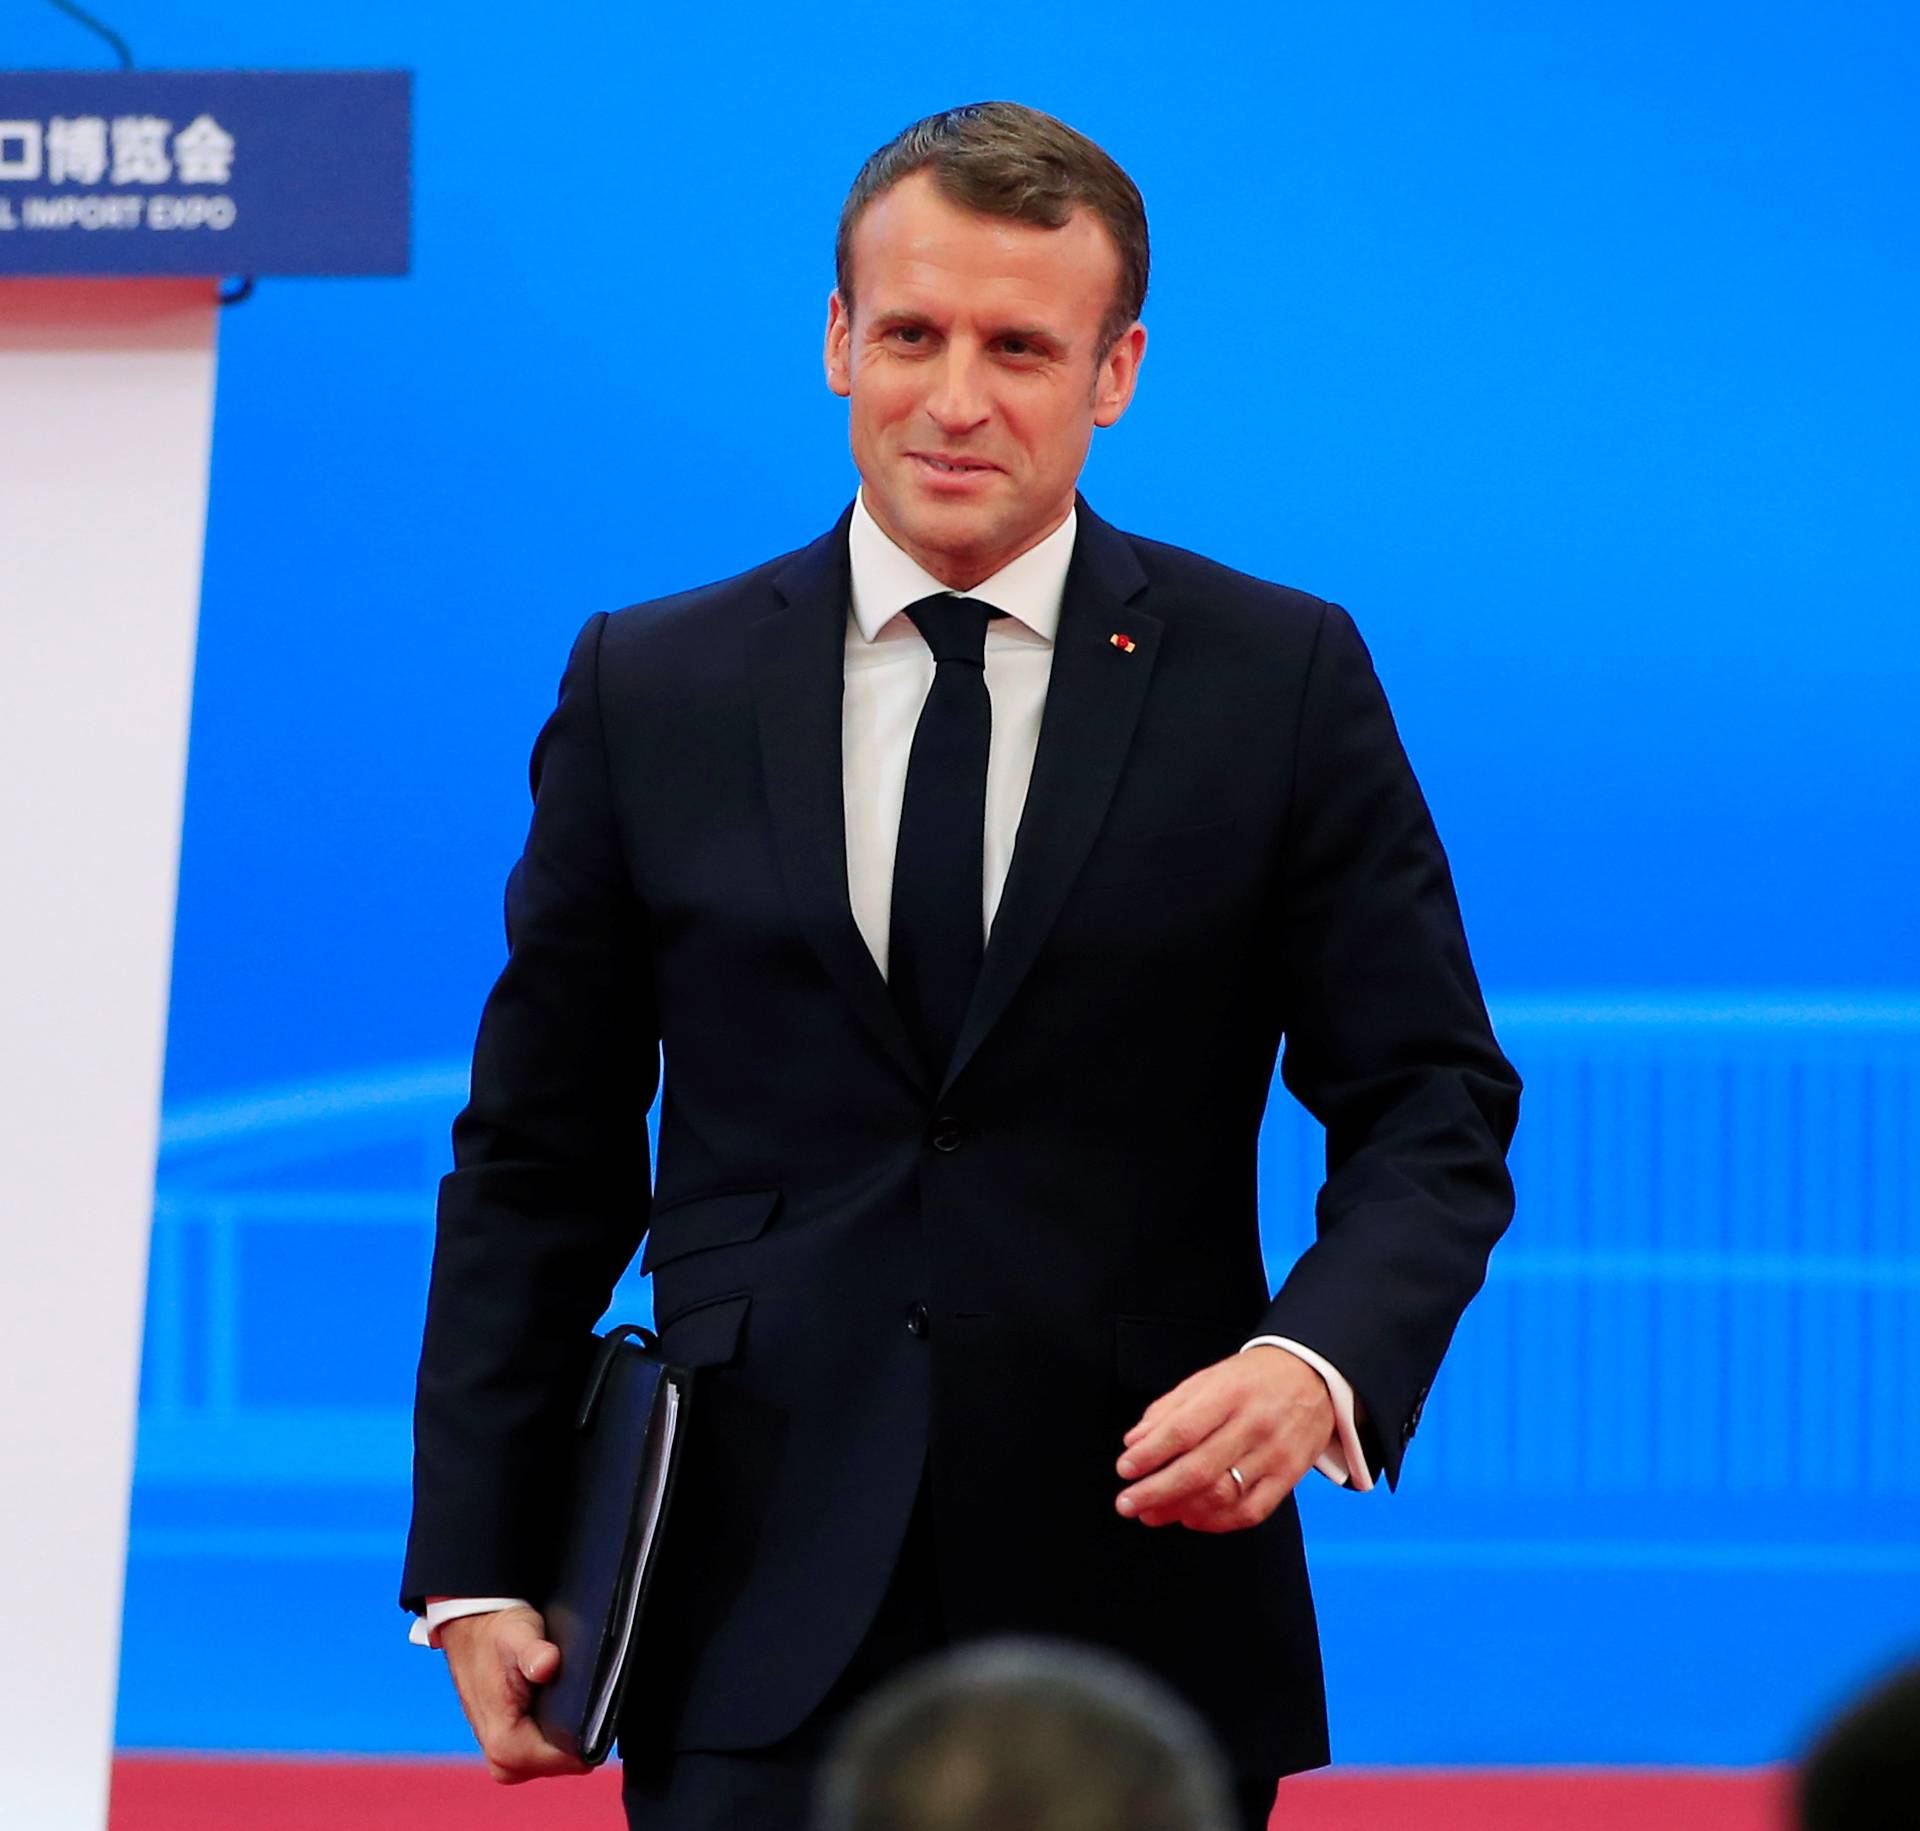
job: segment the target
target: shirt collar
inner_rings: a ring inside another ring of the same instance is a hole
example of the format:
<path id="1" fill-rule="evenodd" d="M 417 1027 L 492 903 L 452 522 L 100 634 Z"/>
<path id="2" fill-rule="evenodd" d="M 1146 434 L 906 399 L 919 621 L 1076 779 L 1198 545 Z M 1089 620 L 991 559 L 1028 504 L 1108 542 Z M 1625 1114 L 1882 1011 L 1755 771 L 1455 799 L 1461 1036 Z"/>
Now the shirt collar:
<path id="1" fill-rule="evenodd" d="M 886 534 L 865 506 L 863 489 L 857 496 L 848 533 L 853 615 L 864 639 L 871 643 L 908 604 L 951 589 L 930 575 Z M 1054 640 L 1077 528 L 1077 504 L 1058 529 L 963 594 L 1001 609 L 1050 644 Z"/>

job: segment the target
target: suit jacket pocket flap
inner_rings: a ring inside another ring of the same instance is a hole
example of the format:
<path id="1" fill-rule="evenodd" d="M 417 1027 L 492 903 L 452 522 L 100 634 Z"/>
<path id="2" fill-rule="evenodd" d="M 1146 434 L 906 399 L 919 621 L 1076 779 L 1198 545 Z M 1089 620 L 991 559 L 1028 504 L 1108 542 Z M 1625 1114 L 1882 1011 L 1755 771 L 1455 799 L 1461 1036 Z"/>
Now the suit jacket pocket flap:
<path id="1" fill-rule="evenodd" d="M 749 1293 L 738 1293 L 697 1304 L 660 1325 L 661 1356 L 669 1365 L 692 1369 L 730 1363 L 737 1355 L 742 1324 L 752 1301 Z"/>
<path id="2" fill-rule="evenodd" d="M 672 1201 L 652 1213 L 641 1263 L 642 1273 L 689 1253 L 754 1239 L 763 1231 L 779 1202 L 780 1190 L 775 1188 L 719 1192 Z"/>

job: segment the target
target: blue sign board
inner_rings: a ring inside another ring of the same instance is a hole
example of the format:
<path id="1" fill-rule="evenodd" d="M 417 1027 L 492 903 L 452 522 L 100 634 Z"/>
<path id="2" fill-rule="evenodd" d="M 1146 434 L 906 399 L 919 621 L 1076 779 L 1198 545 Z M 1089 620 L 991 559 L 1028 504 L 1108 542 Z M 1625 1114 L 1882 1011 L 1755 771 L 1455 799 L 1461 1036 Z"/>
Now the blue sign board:
<path id="1" fill-rule="evenodd" d="M 410 243 L 410 72 L 88 71 L 0 71 L 0 275 L 397 275 L 408 271 Z"/>

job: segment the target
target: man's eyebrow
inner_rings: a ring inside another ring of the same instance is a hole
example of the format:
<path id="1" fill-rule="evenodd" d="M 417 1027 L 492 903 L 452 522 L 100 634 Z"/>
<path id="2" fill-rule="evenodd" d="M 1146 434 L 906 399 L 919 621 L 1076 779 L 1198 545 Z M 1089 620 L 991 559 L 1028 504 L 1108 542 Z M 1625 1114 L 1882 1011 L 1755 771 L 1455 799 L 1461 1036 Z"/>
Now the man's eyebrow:
<path id="1" fill-rule="evenodd" d="M 1009 338 L 1045 344 L 1057 349 L 1067 348 L 1071 340 L 1045 325 L 1007 325 L 994 330 L 991 334 L 995 340 Z M 902 326 L 931 327 L 931 321 L 924 313 L 906 308 L 893 308 L 875 313 L 870 322 L 873 331 L 880 332 Z"/>
<path id="2" fill-rule="evenodd" d="M 1033 342 L 1043 343 L 1056 348 L 1064 348 L 1071 341 L 1061 334 L 1044 325 L 1007 326 L 994 334 L 998 337 L 1018 339 Z"/>

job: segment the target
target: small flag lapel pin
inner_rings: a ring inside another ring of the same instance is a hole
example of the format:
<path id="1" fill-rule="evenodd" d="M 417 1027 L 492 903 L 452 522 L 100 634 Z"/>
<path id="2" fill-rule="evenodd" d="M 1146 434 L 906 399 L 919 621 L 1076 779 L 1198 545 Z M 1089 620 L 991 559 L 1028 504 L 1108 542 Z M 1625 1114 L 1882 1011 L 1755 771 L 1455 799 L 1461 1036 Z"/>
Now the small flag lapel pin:
<path id="1" fill-rule="evenodd" d="M 1123 633 L 1115 632 L 1109 638 L 1111 644 L 1117 649 L 1124 653 L 1133 653 L 1137 645 L 1131 637 Z"/>

